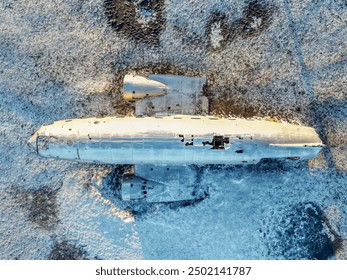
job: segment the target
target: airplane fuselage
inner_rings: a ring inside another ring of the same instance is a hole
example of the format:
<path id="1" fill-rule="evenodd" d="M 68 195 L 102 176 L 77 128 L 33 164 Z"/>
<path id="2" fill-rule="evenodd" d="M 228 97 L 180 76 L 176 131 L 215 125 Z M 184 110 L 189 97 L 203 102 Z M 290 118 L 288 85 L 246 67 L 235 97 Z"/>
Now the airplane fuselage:
<path id="1" fill-rule="evenodd" d="M 42 126 L 32 137 L 30 141 L 41 156 L 86 162 L 93 162 L 109 164 L 249 164 L 258 162 L 261 158 L 290 158 L 311 159 L 317 156 L 323 145 L 319 137 L 313 128 L 285 123 L 270 122 L 265 120 L 250 120 L 234 118 L 225 119 L 209 116 L 199 116 L 178 115 L 174 116 L 152 117 L 114 117 L 77 119 L 57 121 L 52 124 Z"/>

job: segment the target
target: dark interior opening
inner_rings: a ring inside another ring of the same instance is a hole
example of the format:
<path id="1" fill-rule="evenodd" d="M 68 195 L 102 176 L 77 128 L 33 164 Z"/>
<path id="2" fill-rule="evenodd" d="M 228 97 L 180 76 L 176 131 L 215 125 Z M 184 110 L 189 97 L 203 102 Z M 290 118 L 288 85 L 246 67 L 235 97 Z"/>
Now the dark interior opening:
<path id="1" fill-rule="evenodd" d="M 208 141 L 201 143 L 205 146 L 206 145 L 210 145 L 212 146 L 211 149 L 225 149 L 224 144 L 224 143 L 229 144 L 229 137 L 219 136 L 214 136 L 212 142 L 208 142 Z"/>

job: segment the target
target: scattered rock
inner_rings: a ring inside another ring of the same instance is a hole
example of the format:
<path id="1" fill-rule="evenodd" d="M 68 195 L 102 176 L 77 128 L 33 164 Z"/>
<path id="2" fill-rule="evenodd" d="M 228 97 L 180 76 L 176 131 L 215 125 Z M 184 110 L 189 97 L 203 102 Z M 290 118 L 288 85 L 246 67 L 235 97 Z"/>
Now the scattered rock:
<path id="1" fill-rule="evenodd" d="M 53 189 L 49 187 L 44 187 L 37 190 L 25 190 L 18 188 L 12 188 L 9 190 L 16 200 L 20 207 L 25 208 L 28 212 L 28 220 L 33 223 L 37 225 L 41 228 L 45 230 L 53 230 L 59 221 L 58 214 L 57 197 L 58 189 Z"/>
<path id="2" fill-rule="evenodd" d="M 88 259 L 87 257 L 87 253 L 83 247 L 84 246 L 78 246 L 67 241 L 63 241 L 59 243 L 55 243 L 49 256 L 48 259 L 53 260 L 84 260 Z"/>
<path id="3" fill-rule="evenodd" d="M 249 3 L 247 7 L 244 9 L 242 18 L 236 20 L 229 25 L 227 16 L 223 13 L 212 13 L 210 19 L 207 23 L 206 30 L 206 36 L 210 42 L 209 47 L 214 50 L 224 48 L 229 43 L 238 37 L 244 38 L 257 36 L 271 25 L 272 20 L 272 16 L 275 10 L 275 6 L 265 2 L 256 0 Z"/>
<path id="4" fill-rule="evenodd" d="M 53 190 L 47 187 L 38 190 L 29 192 L 28 198 L 31 202 L 29 208 L 30 213 L 29 216 L 29 221 L 35 223 L 44 229 L 49 230 L 53 229 L 59 221 L 57 212 L 58 210 L 56 199 L 58 190 Z"/>
<path id="5" fill-rule="evenodd" d="M 117 31 L 138 42 L 144 43 L 149 45 L 158 46 L 160 42 L 160 36 L 165 27 L 166 20 L 163 14 L 164 2 L 163 0 L 128 0 L 124 1 L 112 0 L 105 0 L 104 4 L 105 8 L 105 13 L 111 26 Z"/>
<path id="6" fill-rule="evenodd" d="M 314 259 L 323 260 L 331 258 L 334 254 L 332 243 L 325 228 L 323 213 L 320 207 L 314 203 L 310 202 L 301 202 L 289 209 L 285 209 L 282 217 L 280 217 L 276 224 L 271 226 L 272 228 L 267 231 L 269 233 L 267 237 L 270 255 L 268 257 L 294 260 L 295 259 Z"/>

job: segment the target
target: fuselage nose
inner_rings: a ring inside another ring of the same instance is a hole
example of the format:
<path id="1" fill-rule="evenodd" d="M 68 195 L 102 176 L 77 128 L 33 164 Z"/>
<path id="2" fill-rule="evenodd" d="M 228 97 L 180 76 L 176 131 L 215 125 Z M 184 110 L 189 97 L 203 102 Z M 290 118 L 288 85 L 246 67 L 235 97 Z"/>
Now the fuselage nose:
<path id="1" fill-rule="evenodd" d="M 32 147 L 36 149 L 37 132 L 35 132 L 30 138 L 28 141 L 28 142 Z"/>
<path id="2" fill-rule="evenodd" d="M 44 126 L 41 126 L 39 129 L 34 132 L 28 141 L 28 142 L 33 148 L 37 149 L 37 139 L 39 135 L 43 135 L 45 134 L 45 130 Z"/>

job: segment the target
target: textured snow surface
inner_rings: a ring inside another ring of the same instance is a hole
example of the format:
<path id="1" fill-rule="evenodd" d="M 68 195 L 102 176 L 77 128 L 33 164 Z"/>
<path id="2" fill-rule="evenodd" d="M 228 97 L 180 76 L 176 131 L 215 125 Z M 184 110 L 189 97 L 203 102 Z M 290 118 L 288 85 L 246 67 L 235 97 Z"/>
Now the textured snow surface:
<path id="1" fill-rule="evenodd" d="M 289 259 L 347 259 L 347 82 L 346 41 L 347 2 L 343 0 L 313 1 L 224 1 L 220 0 L 198 1 L 169 0 L 127 1 L 105 0 L 82 1 L 76 0 L 42 1 L 0 0 L 0 259 Z M 193 205 L 128 203 L 120 201 L 114 186 L 121 167 L 85 164 L 41 158 L 26 144 L 29 137 L 43 123 L 50 123 L 60 119 L 131 114 L 133 108 L 121 101 L 122 79 L 126 73 L 148 73 L 175 74 L 207 77 L 209 83 L 206 93 L 210 100 L 212 113 L 242 117 L 269 116 L 302 123 L 316 128 L 327 147 L 318 159 L 309 162 L 265 161 L 256 166 L 243 167 L 223 166 L 205 166 L 201 175 L 202 188 L 208 187 L 210 196 Z"/>

